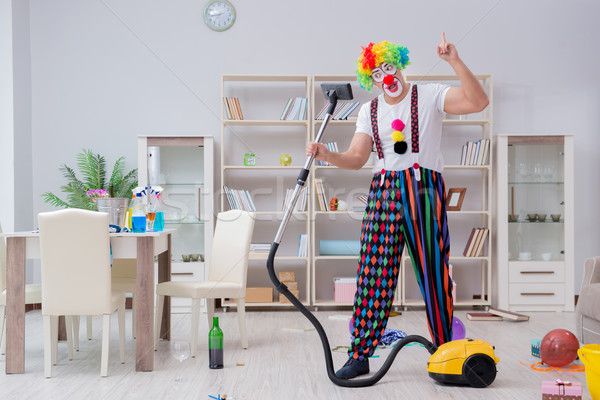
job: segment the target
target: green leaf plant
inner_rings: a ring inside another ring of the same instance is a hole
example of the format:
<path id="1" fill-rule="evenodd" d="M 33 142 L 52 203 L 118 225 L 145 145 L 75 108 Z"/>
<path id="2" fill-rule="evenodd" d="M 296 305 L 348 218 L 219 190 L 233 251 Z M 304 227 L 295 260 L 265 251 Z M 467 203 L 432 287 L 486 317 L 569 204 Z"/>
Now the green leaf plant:
<path id="1" fill-rule="evenodd" d="M 96 210 L 95 195 L 88 191 L 109 191 L 112 185 L 114 197 L 130 198 L 133 190 L 137 185 L 137 168 L 125 174 L 125 157 L 121 157 L 115 162 L 112 173 L 107 182 L 106 164 L 105 158 L 99 154 L 94 154 L 90 149 L 84 149 L 76 157 L 81 179 L 77 175 L 75 171 L 64 163 L 59 169 L 67 180 L 67 184 L 60 187 L 67 197 L 65 201 L 49 191 L 41 195 L 43 200 L 51 205 L 62 208 L 76 208 L 92 210 Z"/>

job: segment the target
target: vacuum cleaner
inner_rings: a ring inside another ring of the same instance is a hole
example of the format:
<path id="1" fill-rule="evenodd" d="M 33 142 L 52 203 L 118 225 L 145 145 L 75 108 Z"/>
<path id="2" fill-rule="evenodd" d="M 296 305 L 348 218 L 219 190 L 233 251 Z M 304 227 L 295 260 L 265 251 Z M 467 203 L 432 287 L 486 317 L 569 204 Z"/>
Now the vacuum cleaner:
<path id="1" fill-rule="evenodd" d="M 363 379 L 341 379 L 335 374 L 329 342 L 324 330 L 317 318 L 289 291 L 286 285 L 279 281 L 274 269 L 274 260 L 298 197 L 307 180 L 315 155 L 313 154 L 307 160 L 297 179 L 296 185 L 291 199 L 286 208 L 283 218 L 271 247 L 267 261 L 267 268 L 270 279 L 278 292 L 286 297 L 314 326 L 320 337 L 324 352 L 328 377 L 334 384 L 344 387 L 362 387 L 374 385 L 387 373 L 399 351 L 409 343 L 420 343 L 431 355 L 427 364 L 427 370 L 431 378 L 442 383 L 469 385 L 473 387 L 486 387 L 494 381 L 496 374 L 496 364 L 499 360 L 495 356 L 493 346 L 486 342 L 473 339 L 465 339 L 448 342 L 438 347 L 424 337 L 417 335 L 409 335 L 397 342 L 383 365 L 375 374 Z M 333 84 L 323 83 L 321 87 L 324 95 L 329 102 L 328 109 L 315 141 L 320 143 L 327 125 L 331 119 L 338 100 L 353 100 L 351 84 Z"/>

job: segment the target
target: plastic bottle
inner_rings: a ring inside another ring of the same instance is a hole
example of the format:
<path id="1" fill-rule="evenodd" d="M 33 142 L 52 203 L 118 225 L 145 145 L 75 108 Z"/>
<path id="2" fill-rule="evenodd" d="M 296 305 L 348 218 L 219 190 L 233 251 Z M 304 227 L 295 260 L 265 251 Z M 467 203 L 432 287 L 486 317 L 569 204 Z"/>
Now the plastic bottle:
<path id="1" fill-rule="evenodd" d="M 156 231 L 160 231 L 164 230 L 165 223 L 164 218 L 164 210 L 163 212 L 164 207 L 161 199 L 160 194 L 158 194 L 156 200 L 156 205 L 155 210 L 156 212 L 153 229 Z"/>
<path id="2" fill-rule="evenodd" d="M 144 205 L 142 200 L 141 193 L 137 193 L 132 206 L 132 232 L 146 232 L 146 214 L 144 211 Z"/>
<path id="3" fill-rule="evenodd" d="M 209 369 L 223 369 L 223 333 L 219 326 L 218 321 L 218 317 L 213 317 L 213 326 L 209 332 Z"/>

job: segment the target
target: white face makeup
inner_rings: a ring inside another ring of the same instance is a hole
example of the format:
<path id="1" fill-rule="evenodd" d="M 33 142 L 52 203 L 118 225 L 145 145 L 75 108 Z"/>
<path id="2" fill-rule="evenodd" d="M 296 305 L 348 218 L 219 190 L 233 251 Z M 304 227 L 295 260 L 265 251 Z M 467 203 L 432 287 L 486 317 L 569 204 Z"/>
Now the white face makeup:
<path id="1" fill-rule="evenodd" d="M 372 70 L 372 78 L 374 82 L 378 83 L 382 83 L 381 88 L 389 97 L 397 97 L 401 95 L 402 91 L 402 84 L 395 75 L 398 70 L 396 66 L 392 64 L 383 62 L 380 66 Z M 393 82 L 389 84 L 383 83 L 387 76 L 393 77 Z"/>

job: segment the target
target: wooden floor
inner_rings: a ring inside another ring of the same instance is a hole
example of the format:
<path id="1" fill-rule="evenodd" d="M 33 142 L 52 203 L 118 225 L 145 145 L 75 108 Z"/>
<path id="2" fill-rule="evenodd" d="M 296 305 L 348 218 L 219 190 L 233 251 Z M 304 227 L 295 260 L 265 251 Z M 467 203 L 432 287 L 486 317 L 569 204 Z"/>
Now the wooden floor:
<path id="1" fill-rule="evenodd" d="M 205 399 L 226 393 L 228 399 L 452 399 L 540 399 L 542 380 L 580 381 L 584 388 L 583 399 L 590 399 L 584 372 L 535 371 L 529 366 L 540 360 L 530 355 L 530 338 L 541 338 L 551 329 L 564 328 L 575 332 L 575 317 L 573 313 L 531 313 L 528 322 L 471 322 L 465 318 L 465 310 L 455 312 L 465 325 L 468 336 L 488 341 L 496 347 L 496 356 L 500 359 L 496 380 L 486 389 L 441 385 L 429 378 L 425 368 L 429 354 L 420 346 L 410 346 L 402 349 L 388 373 L 375 387 L 354 389 L 337 387 L 328 380 L 321 343 L 316 331 L 295 328 L 311 328 L 309 323 L 299 312 L 247 312 L 249 349 L 243 350 L 240 344 L 235 312 L 218 313 L 225 338 L 225 368 L 221 370 L 208 369 L 207 334 L 207 319 L 201 319 L 199 356 L 183 362 L 182 368 L 171 356 L 168 342 L 162 341 L 155 358 L 155 372 L 135 373 L 134 368 L 134 341 L 131 337 L 130 311 L 128 310 L 126 364 L 119 364 L 116 314 L 112 321 L 111 347 L 108 378 L 100 378 L 100 318 L 94 321 L 94 340 L 85 341 L 85 327 L 82 325 L 81 348 L 72 362 L 67 360 L 65 343 L 59 344 L 59 364 L 53 367 L 53 377 L 45 380 L 43 369 L 42 317 L 39 311 L 26 313 L 26 373 L 22 375 L 4 375 L 5 356 L 0 356 L 0 390 L 3 399 Z M 346 310 L 320 311 L 316 313 L 328 334 L 331 347 L 349 344 L 348 325 L 350 312 Z M 424 310 L 408 310 L 390 319 L 388 327 L 428 337 Z M 173 315 L 172 338 L 189 339 L 190 315 Z M 380 357 L 371 359 L 371 371 L 377 370 L 390 351 L 385 349 L 376 352 Z M 344 352 L 333 352 L 336 370 L 348 358 Z M 188 380 L 180 383 L 174 380 L 180 374 Z M 236 362 L 243 362 L 245 366 L 236 366 Z M 573 365 L 582 365 L 578 360 Z"/>

